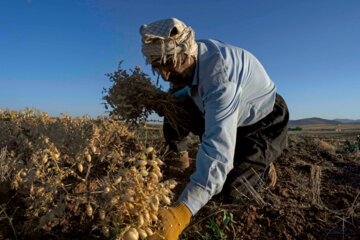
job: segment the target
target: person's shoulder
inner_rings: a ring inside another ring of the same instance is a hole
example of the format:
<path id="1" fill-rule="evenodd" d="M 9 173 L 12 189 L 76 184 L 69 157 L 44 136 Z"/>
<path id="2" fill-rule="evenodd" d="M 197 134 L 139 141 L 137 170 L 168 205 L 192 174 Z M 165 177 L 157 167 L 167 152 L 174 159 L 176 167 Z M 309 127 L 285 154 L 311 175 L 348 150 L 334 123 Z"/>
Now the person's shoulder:
<path id="1" fill-rule="evenodd" d="M 224 48 L 223 43 L 218 40 L 208 39 L 197 40 L 198 46 L 198 51 L 200 60 L 201 59 L 206 60 L 210 58 L 214 59 L 215 58 L 222 58 L 222 49 Z"/>
<path id="2" fill-rule="evenodd" d="M 199 73 L 198 71 L 200 81 L 200 85 L 208 89 L 211 86 L 215 84 L 216 85 L 226 80 L 226 68 L 224 56 L 222 53 L 221 41 L 209 39 L 204 40 L 200 40 L 196 42 L 198 42 L 198 50 L 199 54 L 197 64 L 198 62 Z"/>
<path id="3" fill-rule="evenodd" d="M 215 49 L 219 50 L 222 48 L 228 48 L 232 49 L 243 50 L 245 51 L 246 50 L 242 48 L 228 43 L 224 42 L 220 40 L 212 39 L 201 39 L 196 41 L 200 46 L 211 49 L 215 50 Z"/>
<path id="4" fill-rule="evenodd" d="M 227 46 L 228 44 L 225 43 L 220 41 L 221 40 L 207 39 L 202 39 L 197 41 L 198 44 L 201 51 L 202 50 L 204 52 L 221 52 L 221 49 L 225 47 L 229 47 L 231 45 Z"/>
<path id="5" fill-rule="evenodd" d="M 226 58 L 230 57 L 231 58 L 235 56 L 239 56 L 243 54 L 247 54 L 250 53 L 246 50 L 242 48 L 223 42 L 219 40 L 209 39 L 200 39 L 202 40 L 197 40 L 199 51 L 199 55 L 203 56 L 204 57 L 208 57 L 216 55 Z"/>

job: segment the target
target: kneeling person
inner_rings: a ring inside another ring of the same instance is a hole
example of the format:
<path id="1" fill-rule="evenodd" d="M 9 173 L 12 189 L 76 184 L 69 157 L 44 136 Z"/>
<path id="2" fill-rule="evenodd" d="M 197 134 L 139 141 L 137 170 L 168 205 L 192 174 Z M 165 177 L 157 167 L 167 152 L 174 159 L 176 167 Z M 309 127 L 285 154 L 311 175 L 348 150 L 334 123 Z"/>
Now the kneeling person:
<path id="1" fill-rule="evenodd" d="M 185 151 L 186 146 L 180 146 L 183 140 L 190 131 L 201 137 L 201 144 L 196 157 L 196 170 L 191 176 L 190 181 L 180 196 L 176 205 L 166 210 L 161 210 L 163 228 L 160 232 L 155 234 L 152 239 L 162 236 L 166 239 L 177 239 L 185 227 L 189 224 L 191 216 L 195 215 L 212 197 L 222 191 L 225 196 L 236 197 L 239 191 L 246 191 L 244 183 L 254 186 L 271 174 L 275 173 L 272 162 L 278 158 L 284 149 L 285 145 L 289 115 L 286 103 L 280 95 L 276 93 L 276 88 L 261 64 L 252 54 L 245 50 L 216 40 L 201 40 L 195 41 L 193 30 L 177 19 L 171 18 L 141 26 L 140 31 L 142 38 L 142 51 L 146 58 L 146 62 L 152 65 L 153 69 L 158 72 L 165 81 L 169 81 L 175 90 L 183 89 L 174 95 L 182 99 L 181 103 L 189 119 L 178 119 L 179 126 L 172 126 L 164 119 L 164 136 L 170 147 L 178 151 Z"/>

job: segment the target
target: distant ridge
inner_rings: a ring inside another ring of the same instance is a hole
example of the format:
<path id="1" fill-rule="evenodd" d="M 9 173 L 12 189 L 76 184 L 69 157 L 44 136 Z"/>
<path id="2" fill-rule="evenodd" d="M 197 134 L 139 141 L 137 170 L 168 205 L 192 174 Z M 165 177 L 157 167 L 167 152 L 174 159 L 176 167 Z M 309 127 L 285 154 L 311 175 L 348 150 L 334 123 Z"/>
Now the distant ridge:
<path id="1" fill-rule="evenodd" d="M 360 119 L 356 120 L 348 119 L 337 119 L 331 120 L 313 117 L 314 118 L 307 118 L 296 120 L 290 120 L 289 122 L 289 126 L 305 125 L 316 124 L 360 124 Z"/>
<path id="2" fill-rule="evenodd" d="M 307 118 L 296 120 L 290 120 L 289 122 L 289 126 L 302 125 L 319 124 L 342 124 L 342 122 L 335 120 L 330 120 L 319 118 L 314 117 L 312 118 Z"/>
<path id="3" fill-rule="evenodd" d="M 356 120 L 348 119 L 333 119 L 340 122 L 344 124 L 360 124 L 360 119 Z"/>

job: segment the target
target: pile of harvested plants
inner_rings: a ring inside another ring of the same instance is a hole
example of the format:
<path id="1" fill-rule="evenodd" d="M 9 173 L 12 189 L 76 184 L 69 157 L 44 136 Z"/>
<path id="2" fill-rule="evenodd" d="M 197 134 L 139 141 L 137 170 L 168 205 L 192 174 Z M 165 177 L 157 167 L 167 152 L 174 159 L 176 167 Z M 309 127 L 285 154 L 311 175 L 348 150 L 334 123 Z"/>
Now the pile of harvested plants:
<path id="1" fill-rule="evenodd" d="M 171 191 L 175 186 L 174 180 L 163 181 L 160 166 L 164 163 L 157 156 L 153 147 L 144 147 L 127 128 L 124 123 L 103 117 L 94 120 L 87 116 L 75 119 L 67 115 L 55 118 L 39 111 L 27 109 L 21 112 L 0 110 L 0 238 L 28 238 L 32 239 L 49 238 L 54 239 L 91 237 L 118 239 L 139 239 L 150 235 L 158 228 L 158 208 L 169 204 L 173 195 Z"/>

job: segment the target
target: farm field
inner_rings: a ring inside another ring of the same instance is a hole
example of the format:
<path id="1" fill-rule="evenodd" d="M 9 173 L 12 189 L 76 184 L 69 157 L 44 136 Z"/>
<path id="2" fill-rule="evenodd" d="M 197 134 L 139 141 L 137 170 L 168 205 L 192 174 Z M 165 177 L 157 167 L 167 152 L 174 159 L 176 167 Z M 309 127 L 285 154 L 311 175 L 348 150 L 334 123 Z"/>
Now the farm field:
<path id="1" fill-rule="evenodd" d="M 360 132 L 360 124 L 333 124 L 335 125 L 329 124 L 310 124 L 308 125 L 301 125 L 297 126 L 300 127 L 304 133 L 315 133 L 319 132 L 326 133 L 346 133 L 359 134 Z"/>
<path id="2" fill-rule="evenodd" d="M 344 150 L 344 144 L 347 140 L 353 143 L 357 142 L 359 131 L 335 132 L 316 132 L 307 130 L 299 132 L 289 132 L 287 148 L 275 164 L 278 178 L 276 186 L 272 188 L 266 188 L 259 192 L 259 196 L 248 199 L 242 199 L 241 203 L 222 204 L 221 194 L 204 207 L 195 218 L 192 225 L 185 231 L 182 239 L 360 239 L 360 156 L 359 151 L 350 152 Z M 189 169 L 185 175 L 179 173 L 178 181 L 186 176 L 190 175 L 193 169 Z M 183 186 L 179 184 L 176 189 L 180 193 Z M 195 150 L 191 157 L 195 158 Z M 229 221 L 230 215 L 233 222 Z"/>
<path id="3" fill-rule="evenodd" d="M 157 125 L 130 126 L 109 119 L 93 120 L 88 118 L 72 119 L 67 116 L 55 119 L 33 113 L 1 113 L 0 120 L 1 177 L 0 182 L 0 239 L 125 239 L 130 229 L 136 229 L 139 233 L 143 230 L 146 235 L 156 230 L 158 221 L 157 208 L 168 206 L 169 200 L 175 201 L 189 180 L 190 175 L 195 169 L 195 156 L 200 143 L 196 137 L 189 136 L 189 145 L 190 167 L 185 170 L 181 170 L 171 165 L 171 159 L 163 143 L 161 126 Z M 356 144 L 359 132 L 351 126 L 349 131 L 312 131 L 309 125 L 309 130 L 289 132 L 287 148 L 275 164 L 278 180 L 275 187 L 265 187 L 256 194 L 232 203 L 224 202 L 222 194 L 215 196 L 192 220 L 179 239 L 358 239 L 360 239 L 360 156 L 358 148 L 351 152 L 344 148 L 345 141 Z M 41 153 L 51 150 L 45 162 Z M 43 170 L 38 177 L 36 167 Z M 327 125 L 318 129 L 331 129 Z M 147 219 L 145 212 L 149 212 L 151 216 Z"/>
<path id="4" fill-rule="evenodd" d="M 300 126 L 304 129 L 332 129 L 349 130 L 347 129 L 354 130 L 360 130 L 360 124 L 327 124 L 329 125 L 323 124 L 310 124 L 308 125 L 302 125 Z"/>

